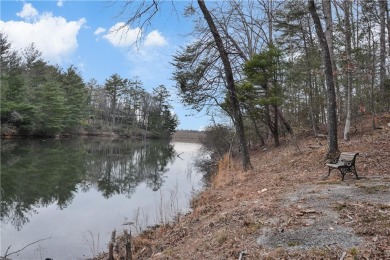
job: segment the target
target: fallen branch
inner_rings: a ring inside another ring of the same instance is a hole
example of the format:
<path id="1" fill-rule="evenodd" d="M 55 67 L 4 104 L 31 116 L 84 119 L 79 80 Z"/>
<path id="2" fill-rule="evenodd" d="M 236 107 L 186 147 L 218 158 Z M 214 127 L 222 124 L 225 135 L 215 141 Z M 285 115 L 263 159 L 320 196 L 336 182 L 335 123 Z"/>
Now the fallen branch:
<path id="1" fill-rule="evenodd" d="M 242 260 L 245 255 L 247 255 L 247 252 L 245 251 L 241 251 L 239 255 L 239 256 L 238 260 Z"/>
<path id="2" fill-rule="evenodd" d="M 5 253 L 4 258 L 6 258 L 11 255 L 14 254 L 18 253 L 22 251 L 28 247 L 32 245 L 40 242 L 46 240 L 51 239 L 51 237 L 47 237 L 49 238 L 40 239 L 29 244 L 25 246 L 19 250 L 12 252 L 8 254 L 8 250 L 10 249 L 11 245 L 8 247 L 6 252 Z"/>
<path id="3" fill-rule="evenodd" d="M 177 154 L 177 157 L 181 159 L 182 161 L 183 159 L 179 156 L 181 155 L 185 152 L 181 152 L 183 153 Z"/>

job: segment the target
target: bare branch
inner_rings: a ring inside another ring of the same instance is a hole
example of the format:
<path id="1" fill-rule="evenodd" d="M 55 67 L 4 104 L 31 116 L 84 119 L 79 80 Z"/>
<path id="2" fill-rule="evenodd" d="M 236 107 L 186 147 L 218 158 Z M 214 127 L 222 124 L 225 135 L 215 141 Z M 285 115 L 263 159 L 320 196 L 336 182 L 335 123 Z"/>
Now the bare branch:
<path id="1" fill-rule="evenodd" d="M 12 252 L 8 254 L 8 251 L 11 246 L 11 245 L 8 247 L 6 252 L 4 256 L 4 258 L 5 258 L 11 255 L 18 253 L 22 251 L 28 247 L 32 245 L 46 240 L 51 239 L 51 237 L 47 237 L 49 238 L 40 239 L 29 244 L 28 244 L 19 250 Z"/>

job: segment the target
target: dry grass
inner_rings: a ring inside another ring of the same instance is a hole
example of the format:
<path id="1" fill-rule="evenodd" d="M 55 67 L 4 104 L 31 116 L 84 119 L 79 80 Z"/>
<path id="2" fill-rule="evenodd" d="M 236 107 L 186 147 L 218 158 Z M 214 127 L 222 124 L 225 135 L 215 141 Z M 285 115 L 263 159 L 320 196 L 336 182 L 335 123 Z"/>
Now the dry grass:
<path id="1" fill-rule="evenodd" d="M 384 182 L 389 182 L 390 154 L 390 128 L 372 130 L 366 125 L 361 126 L 350 142 L 340 141 L 340 150 L 361 152 L 356 162 L 359 175 L 365 178 L 357 182 L 351 174 L 347 174 L 345 182 L 341 182 L 340 174 L 333 170 L 329 179 L 321 180 L 327 173 L 323 160 L 326 149 L 325 145 L 319 146 L 317 140 L 309 137 L 299 140 L 299 151 L 295 143 L 285 141 L 279 148 L 268 147 L 266 151 L 252 151 L 251 158 L 254 169 L 247 172 L 240 171 L 240 164 L 226 155 L 221 161 L 210 188 L 204 191 L 193 199 L 191 203 L 193 211 L 180 219 L 179 223 L 172 223 L 144 232 L 133 240 L 135 259 L 237 259 L 244 254 L 244 259 L 341 259 L 363 259 L 367 257 L 371 259 L 390 259 L 390 247 L 389 205 L 371 202 L 364 203 L 362 208 L 346 202 L 334 203 L 327 209 L 340 217 L 340 224 L 351 229 L 366 242 L 358 247 L 344 248 L 336 246 L 295 250 L 300 243 L 291 239 L 284 248 L 269 248 L 257 243 L 257 239 L 268 229 L 282 232 L 286 229 L 297 229 L 306 227 L 313 221 L 318 221 L 326 215 L 322 213 L 307 211 L 308 201 L 301 200 L 286 207 L 285 198 L 299 191 L 305 192 L 304 187 L 310 186 L 315 195 L 330 185 L 339 187 L 355 185 L 360 196 L 371 198 L 373 193 L 390 198 L 388 186 L 378 185 L 359 187 L 360 183 L 378 178 Z M 352 225 L 345 219 L 350 217 L 355 221 Z M 367 208 L 369 214 L 364 214 Z"/>

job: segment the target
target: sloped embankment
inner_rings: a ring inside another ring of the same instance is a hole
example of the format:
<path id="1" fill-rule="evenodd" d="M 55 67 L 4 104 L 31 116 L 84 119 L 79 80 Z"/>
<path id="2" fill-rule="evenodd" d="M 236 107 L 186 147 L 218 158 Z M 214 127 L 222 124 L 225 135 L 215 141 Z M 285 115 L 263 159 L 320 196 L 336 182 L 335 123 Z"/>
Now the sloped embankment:
<path id="1" fill-rule="evenodd" d="M 236 164 L 227 158 L 221 162 L 211 187 L 194 198 L 192 203 L 193 211 L 185 216 L 179 217 L 176 223 L 149 230 L 133 238 L 132 245 L 134 259 L 278 259 L 282 258 L 297 259 L 352 259 L 356 257 L 363 259 L 390 259 L 390 126 L 382 129 L 372 130 L 363 127 L 353 135 L 351 142 L 340 142 L 340 150 L 361 152 L 357 162 L 357 170 L 362 179 L 356 180 L 352 174 L 347 174 L 345 182 L 341 182 L 339 173 L 335 170 L 328 179 L 321 178 L 328 173 L 322 161 L 327 148 L 311 138 L 299 140 L 299 147 L 288 142 L 280 147 L 253 151 L 251 156 L 254 169 L 248 172 L 242 172 Z M 124 255 L 124 246 L 119 237 L 117 250 L 113 256 Z M 104 254 L 101 259 L 108 256 Z"/>

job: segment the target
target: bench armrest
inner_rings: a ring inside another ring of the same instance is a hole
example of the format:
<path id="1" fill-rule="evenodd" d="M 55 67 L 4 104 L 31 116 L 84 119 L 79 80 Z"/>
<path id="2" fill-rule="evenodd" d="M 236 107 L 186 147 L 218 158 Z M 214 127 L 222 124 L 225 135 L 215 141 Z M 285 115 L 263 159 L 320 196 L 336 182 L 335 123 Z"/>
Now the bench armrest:
<path id="1" fill-rule="evenodd" d="M 337 164 L 339 162 L 338 158 L 336 159 L 332 159 L 334 160 L 328 159 L 324 164 L 324 165 L 329 164 Z"/>

